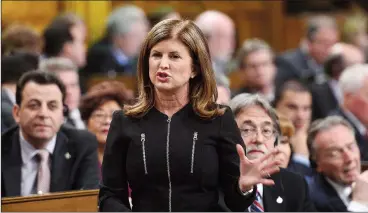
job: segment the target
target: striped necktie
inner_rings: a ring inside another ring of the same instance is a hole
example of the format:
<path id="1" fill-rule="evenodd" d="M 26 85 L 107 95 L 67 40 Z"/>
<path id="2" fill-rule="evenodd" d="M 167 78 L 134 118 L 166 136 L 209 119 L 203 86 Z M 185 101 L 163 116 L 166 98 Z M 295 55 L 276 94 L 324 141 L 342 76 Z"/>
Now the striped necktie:
<path id="1" fill-rule="evenodd" d="M 261 196 L 258 190 L 257 189 L 256 198 L 250 207 L 250 212 L 264 212 L 263 205 L 262 207 L 261 200 Z"/>

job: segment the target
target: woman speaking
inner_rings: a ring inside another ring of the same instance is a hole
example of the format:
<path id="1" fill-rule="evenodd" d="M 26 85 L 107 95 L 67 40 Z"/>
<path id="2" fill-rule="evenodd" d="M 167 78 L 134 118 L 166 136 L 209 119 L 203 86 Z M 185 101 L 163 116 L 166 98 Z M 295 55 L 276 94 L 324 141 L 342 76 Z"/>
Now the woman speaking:
<path id="1" fill-rule="evenodd" d="M 164 20 L 153 27 L 143 44 L 139 57 L 137 70 L 138 84 L 138 98 L 134 105 L 125 105 L 123 110 L 115 112 L 108 134 L 102 166 L 102 179 L 99 197 L 99 211 L 217 211 L 220 189 L 223 193 L 226 205 L 233 211 L 243 211 L 253 202 L 255 191 L 251 189 L 258 183 L 273 185 L 273 181 L 267 178 L 271 174 L 278 171 L 277 162 L 267 161 L 276 154 L 276 150 L 257 160 L 249 160 L 245 157 L 242 139 L 230 109 L 216 104 L 217 94 L 216 85 L 208 48 L 204 35 L 192 21 L 185 20 Z M 132 208 L 128 199 L 128 183 L 132 191 Z"/>

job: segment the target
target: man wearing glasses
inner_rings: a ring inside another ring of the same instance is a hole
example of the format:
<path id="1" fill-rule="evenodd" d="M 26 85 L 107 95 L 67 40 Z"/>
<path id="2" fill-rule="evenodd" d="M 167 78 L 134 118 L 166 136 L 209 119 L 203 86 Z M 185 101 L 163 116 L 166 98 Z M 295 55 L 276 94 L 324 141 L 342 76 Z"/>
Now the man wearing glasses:
<path id="1" fill-rule="evenodd" d="M 333 212 L 360 211 L 368 212 L 368 171 L 361 173 L 360 151 L 354 134 L 354 130 L 348 121 L 339 116 L 330 116 L 323 119 L 317 120 L 313 122 L 308 133 L 308 146 L 312 161 L 315 162 L 317 174 L 308 180 L 312 200 L 317 210 L 322 212 L 326 211 Z"/>
<path id="2" fill-rule="evenodd" d="M 280 133 L 280 126 L 277 115 L 274 110 L 270 105 L 267 100 L 258 95 L 244 93 L 236 96 L 231 100 L 229 105 L 233 112 L 246 147 L 246 157 L 249 159 L 255 159 L 263 156 L 274 149 L 278 142 Z M 315 211 L 314 206 L 310 199 L 308 189 L 306 182 L 301 176 L 287 171 L 281 168 L 280 172 L 272 175 L 264 174 L 276 183 L 272 186 L 258 184 L 255 202 L 247 209 L 251 212 L 279 211 L 280 212 L 291 211 L 295 212 L 304 211 Z"/>

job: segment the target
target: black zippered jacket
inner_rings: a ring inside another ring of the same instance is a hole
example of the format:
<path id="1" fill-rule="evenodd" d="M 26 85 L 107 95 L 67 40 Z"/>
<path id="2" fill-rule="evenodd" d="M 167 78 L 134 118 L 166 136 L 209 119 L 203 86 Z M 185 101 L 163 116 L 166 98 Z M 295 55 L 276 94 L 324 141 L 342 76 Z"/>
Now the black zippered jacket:
<path id="1" fill-rule="evenodd" d="M 239 159 L 236 149 L 236 144 L 244 144 L 231 110 L 227 106 L 225 114 L 210 120 L 201 119 L 194 111 L 190 102 L 170 118 L 153 107 L 145 116 L 139 119 L 125 116 L 121 110 L 114 113 L 107 140 L 102 167 L 102 179 L 99 197 L 99 211 L 106 211 L 218 211 L 219 188 L 224 192 L 226 205 L 233 211 L 244 211 L 254 200 L 254 193 L 249 196 L 244 196 L 238 192 L 239 164 Z M 132 210 L 130 207 L 128 199 L 128 182 L 132 192 Z"/>

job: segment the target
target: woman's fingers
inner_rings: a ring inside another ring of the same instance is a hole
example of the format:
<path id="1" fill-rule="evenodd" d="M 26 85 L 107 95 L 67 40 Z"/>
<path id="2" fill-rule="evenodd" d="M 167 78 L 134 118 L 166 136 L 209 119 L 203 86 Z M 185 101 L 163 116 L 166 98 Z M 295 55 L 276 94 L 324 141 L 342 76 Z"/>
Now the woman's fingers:
<path id="1" fill-rule="evenodd" d="M 271 175 L 280 171 L 280 168 L 277 166 L 273 166 L 275 167 L 270 167 L 266 169 L 261 170 L 265 173 L 267 173 L 262 175 L 267 175 L 267 176 Z"/>
<path id="2" fill-rule="evenodd" d="M 275 182 L 271 179 L 261 179 L 260 183 L 264 185 L 271 186 L 275 184 Z"/>

